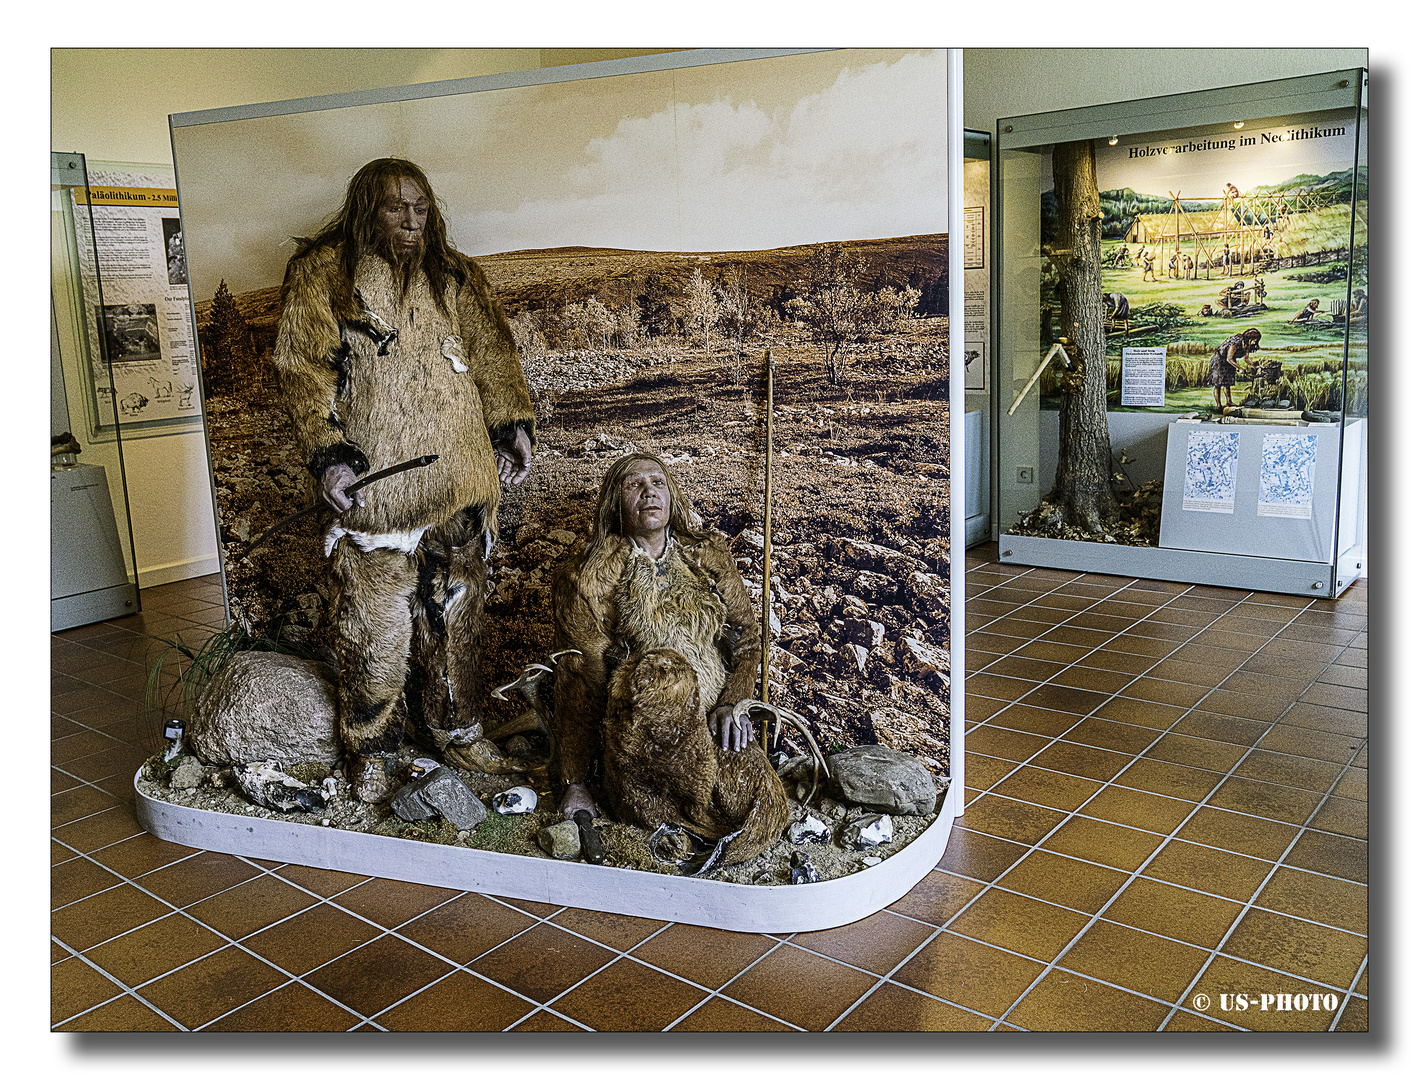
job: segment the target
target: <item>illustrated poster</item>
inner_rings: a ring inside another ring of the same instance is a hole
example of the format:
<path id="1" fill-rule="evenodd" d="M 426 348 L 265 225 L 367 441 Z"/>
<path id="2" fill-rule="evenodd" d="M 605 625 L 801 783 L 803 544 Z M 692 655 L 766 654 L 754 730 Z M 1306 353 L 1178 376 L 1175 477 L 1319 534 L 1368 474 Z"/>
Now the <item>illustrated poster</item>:
<path id="1" fill-rule="evenodd" d="M 90 163 L 88 176 L 93 226 L 102 287 L 103 319 L 99 318 L 93 261 L 86 246 L 79 247 L 86 296 L 95 298 L 86 311 L 91 341 L 102 331 L 112 372 L 112 384 L 101 350 L 91 357 L 93 384 L 101 400 L 112 396 L 121 425 L 198 417 L 201 407 L 193 342 L 186 253 L 172 172 L 160 166 L 122 167 Z M 82 187 L 73 189 L 76 215 L 89 213 Z M 98 415 L 113 415 L 105 406 Z"/>
<path id="2" fill-rule="evenodd" d="M 1234 513 L 1237 467 L 1240 444 L 1240 433 L 1193 430 L 1188 433 L 1186 476 L 1182 506 L 1185 510 L 1230 514 Z"/>
<path id="3" fill-rule="evenodd" d="M 1312 516 L 1317 445 L 1317 435 L 1300 433 L 1268 433 L 1263 440 L 1257 515 L 1264 517 L 1284 517 L 1310 520 Z"/>

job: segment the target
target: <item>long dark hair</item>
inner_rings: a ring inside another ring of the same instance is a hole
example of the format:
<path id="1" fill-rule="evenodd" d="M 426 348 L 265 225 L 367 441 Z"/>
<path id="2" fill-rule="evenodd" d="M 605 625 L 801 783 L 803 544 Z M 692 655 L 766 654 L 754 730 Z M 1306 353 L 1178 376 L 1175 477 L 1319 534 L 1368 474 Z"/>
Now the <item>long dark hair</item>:
<path id="1" fill-rule="evenodd" d="M 413 181 L 429 204 L 418 263 L 407 266 L 401 291 L 410 285 L 415 269 L 422 269 L 427 278 L 436 304 L 447 315 L 444 295 L 450 276 L 462 283 L 462 257 L 448 244 L 446 226 L 439 202 L 422 168 L 407 160 L 393 157 L 373 160 L 362 167 L 349 181 L 342 206 L 314 237 L 297 239 L 297 258 L 322 245 L 338 246 L 341 251 L 346 280 L 352 285 L 360 258 L 368 254 L 377 254 L 398 271 L 399 263 L 381 225 L 379 214 L 391 191 L 397 192 L 405 179 Z"/>

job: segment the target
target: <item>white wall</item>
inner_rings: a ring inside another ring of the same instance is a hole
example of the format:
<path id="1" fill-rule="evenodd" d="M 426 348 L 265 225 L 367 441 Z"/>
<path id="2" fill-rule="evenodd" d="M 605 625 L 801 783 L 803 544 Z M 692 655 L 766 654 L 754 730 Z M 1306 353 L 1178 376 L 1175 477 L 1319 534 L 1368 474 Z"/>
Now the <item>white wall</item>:
<path id="1" fill-rule="evenodd" d="M 652 49 L 54 49 L 51 53 L 51 149 L 79 152 L 96 161 L 172 163 L 167 115 L 172 113 L 538 68 L 665 51 Z M 1362 66 L 1367 56 L 1363 49 L 1181 50 L 1135 49 L 965 49 L 963 70 L 965 126 L 993 133 L 999 117 Z M 140 584 L 149 585 L 215 571 L 217 554 L 205 450 L 201 433 L 135 439 L 124 446 Z"/>

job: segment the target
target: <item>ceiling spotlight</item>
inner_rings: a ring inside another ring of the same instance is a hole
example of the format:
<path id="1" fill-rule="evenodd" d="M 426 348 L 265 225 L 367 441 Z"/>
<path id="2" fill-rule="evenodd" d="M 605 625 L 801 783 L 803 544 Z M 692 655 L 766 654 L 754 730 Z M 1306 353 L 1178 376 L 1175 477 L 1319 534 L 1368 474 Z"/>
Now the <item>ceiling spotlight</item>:
<path id="1" fill-rule="evenodd" d="M 1108 142 L 1109 145 L 1117 145 L 1118 141 L 1118 137 L 1114 136 L 1109 139 Z"/>
<path id="2" fill-rule="evenodd" d="M 1234 122 L 1234 129 L 1240 129 L 1244 127 L 1244 122 Z"/>

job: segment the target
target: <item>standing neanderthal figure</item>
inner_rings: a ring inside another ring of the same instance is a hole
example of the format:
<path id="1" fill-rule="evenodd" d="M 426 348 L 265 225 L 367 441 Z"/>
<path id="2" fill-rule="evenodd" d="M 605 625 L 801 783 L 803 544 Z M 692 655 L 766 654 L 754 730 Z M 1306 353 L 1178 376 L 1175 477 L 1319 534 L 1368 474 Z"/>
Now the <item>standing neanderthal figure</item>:
<path id="1" fill-rule="evenodd" d="M 385 759 L 401 746 L 406 716 L 417 733 L 455 764 L 476 765 L 476 746 L 481 735 L 478 644 L 488 552 L 495 534 L 500 482 L 520 483 L 530 470 L 534 438 L 533 409 L 509 325 L 480 267 L 450 246 L 435 195 L 421 169 L 406 160 L 387 158 L 369 162 L 350 180 L 341 211 L 312 239 L 301 240 L 287 268 L 275 358 L 282 394 L 319 495 L 334 512 L 324 542 L 335 587 L 330 619 L 339 671 L 339 724 L 351 783 L 362 800 L 375 803 L 389 794 Z M 400 473 L 351 495 L 346 490 L 359 476 L 428 454 L 439 455 L 433 465 Z"/>
<path id="2" fill-rule="evenodd" d="M 559 808 L 568 817 L 581 808 L 597 812 L 589 787 L 598 781 L 606 807 L 617 819 L 652 829 L 666 823 L 685 826 L 715 840 L 742 829 L 725 852 L 727 864 L 751 859 L 772 844 L 789 819 L 786 795 L 745 718 L 734 719 L 733 705 L 754 693 L 761 641 L 749 595 L 723 538 L 691 525 L 692 512 L 665 463 L 651 454 L 631 454 L 613 464 L 602 484 L 591 538 L 582 553 L 559 571 L 553 590 L 556 650 L 577 649 L 559 663 L 555 691 L 556 777 L 567 786 Z"/>

